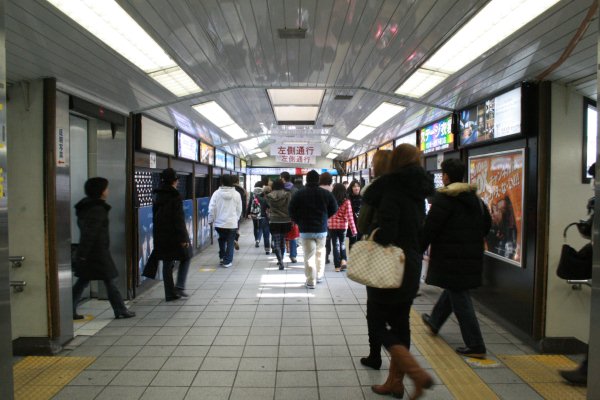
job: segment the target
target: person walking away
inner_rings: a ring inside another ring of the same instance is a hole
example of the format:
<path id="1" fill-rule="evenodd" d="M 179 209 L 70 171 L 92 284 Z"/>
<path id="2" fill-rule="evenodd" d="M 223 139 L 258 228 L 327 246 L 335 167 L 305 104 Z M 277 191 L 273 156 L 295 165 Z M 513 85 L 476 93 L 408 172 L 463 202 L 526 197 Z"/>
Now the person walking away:
<path id="1" fill-rule="evenodd" d="M 390 172 L 392 156 L 392 150 L 378 150 L 375 154 L 372 163 L 374 177 L 371 182 L 362 188 L 361 193 L 361 197 L 365 194 L 370 185 L 380 177 Z M 364 357 L 360 359 L 361 364 L 377 370 L 381 367 L 381 344 L 374 333 L 374 327 L 371 326 L 371 320 L 367 318 L 368 328 L 368 334 L 370 353 L 368 357 Z M 361 201 L 361 206 L 358 218 L 358 229 L 359 233 L 368 232 L 370 226 L 376 226 L 376 219 L 375 210 L 367 204 Z"/>
<path id="2" fill-rule="evenodd" d="M 402 397 L 404 393 L 403 377 L 407 374 L 411 379 L 415 388 L 411 400 L 423 396 L 423 389 L 431 387 L 433 383 L 431 376 L 420 367 L 409 351 L 411 342 L 409 319 L 410 309 L 419 287 L 422 255 L 419 240 L 423 228 L 425 198 L 433 194 L 433 182 L 420 165 L 420 154 L 416 147 L 408 144 L 402 144 L 394 149 L 392 158 L 391 173 L 380 178 L 372 184 L 362 200 L 375 210 L 375 217 L 365 233 L 371 235 L 374 241 L 384 246 L 391 244 L 403 249 L 405 256 L 405 266 L 402 284 L 398 289 L 383 289 L 367 287 L 367 313 L 368 325 L 378 342 L 385 346 L 391 357 L 388 376 L 384 384 L 371 386 L 376 394 L 391 394 L 397 397 Z"/>
<path id="3" fill-rule="evenodd" d="M 328 232 L 332 242 L 332 246 L 335 271 L 338 272 L 346 270 L 347 264 L 347 260 L 345 244 L 346 231 L 349 230 L 352 236 L 356 236 L 357 230 L 354 221 L 353 211 L 351 202 L 348 198 L 347 190 L 341 183 L 337 183 L 333 186 L 332 193 L 337 203 L 338 207 L 337 211 L 328 221 Z"/>
<path id="4" fill-rule="evenodd" d="M 240 195 L 233 186 L 233 180 L 231 175 L 221 175 L 221 185 L 211 198 L 209 204 L 209 208 L 208 219 L 209 223 L 213 223 L 218 234 L 219 251 L 220 265 L 226 268 L 230 268 L 233 264 L 234 248 L 234 243 L 239 219 L 242 213 L 242 201 Z"/>
<path id="5" fill-rule="evenodd" d="M 465 167 L 459 159 L 450 159 L 442 162 L 442 180 L 445 186 L 438 191 L 432 201 L 431 208 L 425 220 L 424 235 L 422 248 L 423 252 L 431 245 L 430 259 L 426 279 L 427 283 L 444 289 L 436 303 L 431 314 L 423 314 L 422 319 L 433 334 L 437 334 L 452 312 L 456 315 L 465 346 L 457 348 L 456 352 L 467 357 L 484 358 L 486 353 L 485 345 L 472 303 L 469 291 L 482 285 L 484 238 L 489 231 L 491 224 L 491 217 L 488 209 L 477 195 L 477 186 L 463 183 Z"/>
<path id="6" fill-rule="evenodd" d="M 273 241 L 272 246 L 277 258 L 279 270 L 284 270 L 284 266 L 283 259 L 285 247 L 285 237 L 291 229 L 291 219 L 289 215 L 289 203 L 292 196 L 290 192 L 285 190 L 283 180 L 279 179 L 273 183 L 272 190 L 266 197 L 267 202 L 270 210 L 270 222 L 269 226 Z"/>
<path id="7" fill-rule="evenodd" d="M 362 203 L 361 188 L 360 184 L 357 180 L 353 180 L 347 189 L 347 195 L 351 205 L 353 217 L 354 225 L 358 227 L 358 219 Z M 349 244 L 350 248 L 359 240 L 362 238 L 362 234 L 358 231 L 352 232 L 349 228 L 346 235 L 349 239 Z"/>
<path id="8" fill-rule="evenodd" d="M 134 312 L 128 310 L 114 281 L 118 273 L 110 252 L 109 223 L 108 213 L 112 207 L 106 203 L 109 192 L 107 179 L 100 177 L 95 177 L 87 180 L 84 185 L 84 190 L 86 197 L 79 201 L 75 206 L 78 226 L 80 231 L 80 239 L 76 253 L 75 274 L 78 278 L 72 289 L 73 303 L 73 320 L 79 320 L 85 318 L 75 311 L 84 290 L 92 280 L 103 280 L 115 318 L 130 318 L 136 316 Z"/>
<path id="9" fill-rule="evenodd" d="M 256 182 L 252 193 L 250 196 L 246 211 L 248 218 L 251 218 L 253 223 L 253 230 L 255 241 L 255 247 L 258 248 L 262 234 L 261 223 L 260 219 L 262 218 L 260 198 L 259 197 L 262 193 L 263 189 L 262 186 L 262 182 L 258 181 L 260 182 Z"/>
<path id="10" fill-rule="evenodd" d="M 310 170 L 306 176 L 307 182 L 306 187 L 297 192 L 291 199 L 289 207 L 289 213 L 292 221 L 298 224 L 304 250 L 304 261 L 306 281 L 305 286 L 309 289 L 314 289 L 316 284 L 322 281 L 324 274 L 324 259 L 325 241 L 327 234 L 327 220 L 337 212 L 337 204 L 331 193 L 319 187 L 319 174 L 314 170 Z"/>
<path id="11" fill-rule="evenodd" d="M 163 281 L 166 301 L 171 301 L 187 296 L 184 290 L 190 262 L 191 245 L 185 222 L 182 197 L 177 189 L 178 177 L 175 170 L 170 167 L 161 172 L 160 177 L 161 181 L 158 188 L 154 190 L 153 215 L 153 226 L 154 254 L 157 260 L 163 260 Z M 176 261 L 179 261 L 176 285 L 174 282 L 172 272 Z"/>
<path id="12" fill-rule="evenodd" d="M 280 178 L 281 178 L 284 184 L 284 189 L 290 193 L 291 197 L 300 189 L 293 184 L 292 185 L 291 178 L 289 172 L 285 171 L 280 174 Z M 297 238 L 290 238 L 288 241 L 286 238 L 286 247 L 289 248 L 289 256 L 292 263 L 297 263 Z"/>
<path id="13" fill-rule="evenodd" d="M 319 187 L 320 187 L 330 192 L 332 191 L 332 186 L 333 180 L 332 175 L 327 172 L 325 172 L 320 175 L 319 180 Z M 326 252 L 325 263 L 328 264 L 330 263 L 331 245 L 331 238 L 328 232 L 327 235 L 325 244 L 326 248 Z"/>
<path id="14" fill-rule="evenodd" d="M 242 203 L 242 214 L 238 222 L 238 226 L 235 237 L 234 246 L 235 250 L 239 250 L 239 243 L 238 243 L 240 235 L 239 232 L 239 225 L 242 220 L 246 217 L 245 213 L 247 201 L 247 194 L 244 188 L 240 185 L 239 180 L 239 176 L 235 175 L 232 175 L 233 179 L 233 184 L 235 189 L 240 195 Z"/>

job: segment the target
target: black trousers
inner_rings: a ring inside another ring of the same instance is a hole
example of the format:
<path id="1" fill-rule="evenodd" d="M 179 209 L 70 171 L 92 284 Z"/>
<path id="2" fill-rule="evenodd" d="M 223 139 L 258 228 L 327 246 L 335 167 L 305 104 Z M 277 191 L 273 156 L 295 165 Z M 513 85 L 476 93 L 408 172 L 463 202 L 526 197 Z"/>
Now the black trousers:
<path id="1" fill-rule="evenodd" d="M 106 288 L 109 301 L 114 311 L 115 317 L 117 317 L 127 310 L 122 297 L 117 287 L 112 279 L 107 279 L 103 281 Z M 80 300 L 84 290 L 89 284 L 90 280 L 79 278 L 72 288 L 73 294 L 73 314 L 76 314 L 76 307 Z"/>
<path id="2" fill-rule="evenodd" d="M 395 304 L 383 304 L 367 299 L 367 318 L 369 338 L 369 342 L 371 350 L 371 355 L 379 355 L 381 344 L 387 348 L 394 345 L 402 345 L 409 349 L 410 347 L 410 329 L 409 318 L 412 301 L 408 301 Z"/>

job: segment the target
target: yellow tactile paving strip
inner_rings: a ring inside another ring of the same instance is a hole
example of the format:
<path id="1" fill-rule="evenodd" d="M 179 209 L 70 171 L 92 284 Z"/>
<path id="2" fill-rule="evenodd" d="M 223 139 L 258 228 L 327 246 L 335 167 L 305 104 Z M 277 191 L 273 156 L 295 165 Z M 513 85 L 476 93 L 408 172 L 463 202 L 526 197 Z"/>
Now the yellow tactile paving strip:
<path id="1" fill-rule="evenodd" d="M 463 360 L 461 356 L 457 355 L 451 347 L 442 339 L 429 333 L 427 328 L 424 326 L 418 313 L 413 309 L 411 312 L 411 338 L 421 353 L 427 360 L 441 380 L 456 400 L 487 400 L 500 399 L 487 385 Z"/>
<path id="2" fill-rule="evenodd" d="M 587 391 L 584 387 L 573 386 L 565 384 L 558 371 L 562 369 L 574 369 L 578 365 L 566 357 L 559 355 L 530 355 L 524 356 L 520 355 L 518 356 L 499 356 L 499 359 L 514 372 L 525 381 L 545 399 L 550 400 L 585 400 Z"/>
<path id="3" fill-rule="evenodd" d="M 95 360 L 95 357 L 45 357 L 34 356 L 25 358 L 13 367 L 15 400 L 49 400 L 89 365 Z"/>

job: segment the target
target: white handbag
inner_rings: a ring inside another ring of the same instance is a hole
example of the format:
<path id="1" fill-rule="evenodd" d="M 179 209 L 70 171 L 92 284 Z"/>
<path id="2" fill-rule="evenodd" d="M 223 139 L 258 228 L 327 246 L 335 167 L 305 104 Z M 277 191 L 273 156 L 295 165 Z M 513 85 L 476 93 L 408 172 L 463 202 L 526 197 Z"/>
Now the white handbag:
<path id="1" fill-rule="evenodd" d="M 384 246 L 377 243 L 372 239 L 377 229 L 375 229 L 367 239 L 356 242 L 350 251 L 350 257 L 347 272 L 348 278 L 356 282 L 375 288 L 399 288 L 402 283 L 405 266 L 405 255 L 403 250 L 399 247 L 391 245 Z"/>

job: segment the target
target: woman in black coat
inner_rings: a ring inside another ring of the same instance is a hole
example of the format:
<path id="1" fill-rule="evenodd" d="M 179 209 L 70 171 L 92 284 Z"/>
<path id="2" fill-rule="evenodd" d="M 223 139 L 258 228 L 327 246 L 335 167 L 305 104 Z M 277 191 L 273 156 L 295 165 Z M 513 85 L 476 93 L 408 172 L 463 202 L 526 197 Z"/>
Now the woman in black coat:
<path id="1" fill-rule="evenodd" d="M 414 382 L 415 392 L 411 398 L 415 399 L 423 395 L 423 388 L 429 388 L 433 383 L 432 378 L 419 366 L 408 350 L 410 346 L 410 335 L 409 316 L 411 305 L 419 287 L 422 254 L 419 240 L 422 234 L 425 198 L 433 193 L 433 183 L 419 164 L 420 154 L 414 146 L 403 143 L 393 151 L 391 173 L 380 178 L 372 184 L 363 197 L 364 202 L 375 210 L 373 222 L 369 227 L 368 232 L 378 244 L 393 245 L 403 249 L 405 256 L 405 267 L 402 285 L 396 289 L 383 289 L 367 287 L 367 316 L 369 326 L 379 343 L 383 344 L 391 355 L 389 374 L 385 384 L 371 386 L 374 392 L 380 394 L 391 394 L 400 398 L 404 393 L 403 378 L 406 373 Z"/>
<path id="2" fill-rule="evenodd" d="M 84 188 L 86 197 L 76 204 L 77 223 L 80 230 L 80 241 L 76 252 L 75 275 L 79 278 L 73 287 L 73 319 L 83 319 L 82 315 L 77 314 L 76 307 L 81 298 L 83 291 L 88 285 L 91 280 L 102 280 L 106 287 L 108 297 L 116 318 L 129 318 L 135 316 L 135 313 L 128 310 L 125 305 L 121 295 L 113 280 L 119 275 L 110 253 L 109 224 L 108 213 L 111 208 L 105 201 L 108 195 L 108 179 L 96 177 L 86 181 Z"/>
<path id="3" fill-rule="evenodd" d="M 177 189 L 178 179 L 176 172 L 171 167 L 161 171 L 161 185 L 154 190 L 155 196 L 153 207 L 153 240 L 154 244 L 153 255 L 155 259 L 163 261 L 163 277 L 166 302 L 188 296 L 184 291 L 187 274 L 189 269 L 191 248 L 190 240 L 185 221 L 182 198 Z M 172 273 L 175 261 L 180 261 L 176 283 L 174 283 Z"/>

